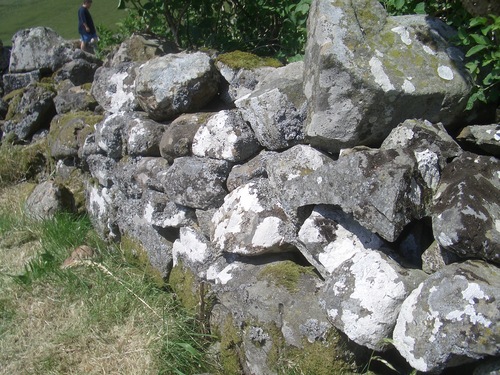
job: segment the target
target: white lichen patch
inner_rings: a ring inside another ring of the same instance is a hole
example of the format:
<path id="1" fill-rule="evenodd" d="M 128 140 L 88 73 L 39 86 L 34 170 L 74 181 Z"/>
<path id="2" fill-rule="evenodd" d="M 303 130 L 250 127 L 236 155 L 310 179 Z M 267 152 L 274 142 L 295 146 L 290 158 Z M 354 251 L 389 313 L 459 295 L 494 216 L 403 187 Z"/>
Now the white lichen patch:
<path id="1" fill-rule="evenodd" d="M 115 90 L 105 92 L 106 96 L 110 101 L 109 112 L 116 113 L 120 111 L 128 104 L 134 101 L 135 98 L 134 93 L 134 88 L 135 84 L 127 85 L 123 81 L 129 76 L 129 72 L 123 72 L 114 74 L 109 78 L 109 82 L 108 87 L 115 87 Z"/>
<path id="2" fill-rule="evenodd" d="M 147 223 L 152 224 L 153 222 L 153 214 L 155 213 L 155 209 L 149 202 L 145 204 L 143 216 Z"/>
<path id="3" fill-rule="evenodd" d="M 239 187 L 226 196 L 222 205 L 212 218 L 212 222 L 214 225 L 213 243 L 220 249 L 225 249 L 226 242 L 231 234 L 241 233 L 242 229 L 242 225 L 244 221 L 244 217 L 249 212 L 258 213 L 264 211 L 258 195 L 258 190 L 255 183 L 249 183 Z"/>
<path id="4" fill-rule="evenodd" d="M 214 157 L 231 161 L 236 161 L 236 145 L 238 141 L 238 137 L 231 123 L 228 111 L 220 111 L 210 118 L 207 123 L 199 128 L 193 139 L 192 150 L 194 155 L 202 157 Z"/>
<path id="5" fill-rule="evenodd" d="M 413 290 L 403 303 L 393 332 L 393 341 L 396 348 L 412 367 L 420 371 L 426 372 L 428 368 L 425 358 L 417 358 L 414 353 L 416 341 L 411 335 L 407 334 L 407 326 L 413 323 L 415 318 L 413 314 L 419 302 L 419 297 L 423 287 L 423 283 L 422 283 L 414 290 Z"/>
<path id="6" fill-rule="evenodd" d="M 403 84 L 402 87 L 403 91 L 410 94 L 416 91 L 416 89 L 412 82 L 407 79 L 405 79 Z"/>
<path id="7" fill-rule="evenodd" d="M 179 239 L 175 241 L 172 248 L 173 260 L 173 264 L 175 267 L 178 263 L 179 259 L 188 260 L 193 263 L 204 263 L 208 259 L 209 253 L 207 244 L 199 239 L 196 232 L 192 228 L 184 227 L 181 230 Z"/>
<path id="8" fill-rule="evenodd" d="M 437 53 L 430 47 L 426 45 L 423 45 L 423 48 L 424 52 L 425 52 L 430 55 L 435 56 Z"/>
<path id="9" fill-rule="evenodd" d="M 145 127 L 137 120 L 135 120 L 136 124 L 138 124 L 130 128 L 129 136 L 128 140 L 128 144 L 130 148 L 135 148 L 137 145 L 147 134 L 148 133 Z"/>
<path id="10" fill-rule="evenodd" d="M 439 160 L 437 154 L 427 149 L 422 151 L 415 151 L 414 154 L 416 158 L 420 174 L 428 187 L 434 190 L 436 189 L 439 183 L 441 177 L 439 164 Z"/>
<path id="11" fill-rule="evenodd" d="M 472 207 L 468 206 L 466 206 L 465 209 L 461 210 L 464 215 L 472 216 L 480 220 L 485 221 L 487 220 L 486 214 L 485 216 L 484 213 L 475 211 Z"/>
<path id="12" fill-rule="evenodd" d="M 227 266 L 221 271 L 214 276 L 212 271 L 209 276 L 209 272 L 207 272 L 207 279 L 212 280 L 214 280 L 216 284 L 219 284 L 224 285 L 232 279 L 232 271 L 238 268 L 239 267 L 237 263 L 232 263 Z"/>
<path id="13" fill-rule="evenodd" d="M 400 36 L 402 42 L 406 45 L 408 45 L 408 46 L 412 44 L 412 40 L 409 31 L 403 26 L 397 26 L 399 27 L 392 28 L 391 31 L 392 31 Z"/>
<path id="14" fill-rule="evenodd" d="M 491 327 L 492 322 L 483 315 L 475 310 L 474 306 L 469 304 L 464 307 L 463 309 L 459 310 L 455 310 L 450 312 L 446 315 L 446 319 L 453 321 L 458 321 L 460 322 L 467 318 L 473 324 L 480 324 L 486 327 Z"/>
<path id="15" fill-rule="evenodd" d="M 465 300 L 469 302 L 468 303 L 472 305 L 476 303 L 476 300 L 490 300 L 490 297 L 486 295 L 479 285 L 479 284 L 470 282 L 472 283 L 469 283 L 466 289 L 462 291 L 462 295 Z"/>
<path id="16" fill-rule="evenodd" d="M 252 239 L 252 246 L 259 247 L 270 248 L 274 246 L 279 245 L 284 239 L 281 233 L 280 234 L 280 229 L 283 225 L 282 220 L 276 217 L 266 217 L 257 227 L 255 231 L 254 235 Z"/>
<path id="17" fill-rule="evenodd" d="M 389 76 L 385 72 L 383 68 L 383 63 L 377 57 L 372 57 L 369 62 L 370 68 L 371 68 L 371 72 L 374 77 L 376 83 L 386 92 L 390 91 L 395 89 L 391 82 Z"/>
<path id="18" fill-rule="evenodd" d="M 454 79 L 454 75 L 453 71 L 450 67 L 446 66 L 439 66 L 437 70 L 439 77 L 443 78 L 442 79 L 450 81 Z"/>

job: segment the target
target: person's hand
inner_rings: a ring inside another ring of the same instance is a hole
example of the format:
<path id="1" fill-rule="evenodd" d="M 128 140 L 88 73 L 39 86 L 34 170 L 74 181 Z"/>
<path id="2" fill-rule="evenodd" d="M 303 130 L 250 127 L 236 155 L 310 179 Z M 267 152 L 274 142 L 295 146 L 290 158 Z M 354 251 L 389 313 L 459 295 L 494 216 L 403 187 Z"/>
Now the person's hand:
<path id="1" fill-rule="evenodd" d="M 86 32 L 90 32 L 90 29 L 87 25 L 85 28 Z"/>

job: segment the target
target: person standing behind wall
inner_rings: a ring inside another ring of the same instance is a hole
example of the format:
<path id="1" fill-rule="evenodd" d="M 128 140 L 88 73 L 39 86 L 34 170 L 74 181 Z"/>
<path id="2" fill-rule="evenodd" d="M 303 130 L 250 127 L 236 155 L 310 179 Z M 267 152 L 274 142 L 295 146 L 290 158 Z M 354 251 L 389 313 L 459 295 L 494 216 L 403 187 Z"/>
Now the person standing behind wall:
<path id="1" fill-rule="evenodd" d="M 93 21 L 92 17 L 89 10 L 92 4 L 92 0 L 84 0 L 82 5 L 78 11 L 78 30 L 81 37 L 81 49 L 87 52 L 93 53 L 93 45 L 98 41 L 97 33 Z"/>

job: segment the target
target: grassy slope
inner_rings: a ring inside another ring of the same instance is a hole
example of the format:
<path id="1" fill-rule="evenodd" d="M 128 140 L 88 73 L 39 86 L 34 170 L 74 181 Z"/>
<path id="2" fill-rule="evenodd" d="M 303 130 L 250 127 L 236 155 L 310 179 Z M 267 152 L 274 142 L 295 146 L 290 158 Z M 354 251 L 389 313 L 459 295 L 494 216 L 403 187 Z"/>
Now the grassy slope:
<path id="1" fill-rule="evenodd" d="M 155 286 L 147 267 L 126 248 L 110 249 L 95 236 L 88 220 L 74 220 L 67 216 L 42 222 L 33 222 L 23 214 L 23 203 L 34 185 L 25 183 L 0 188 L 0 375 L 21 374 L 150 374 L 199 373 L 210 368 L 202 351 L 204 345 L 193 321 L 176 303 L 173 295 Z M 91 263 L 60 270 L 61 264 L 74 247 L 84 242 L 97 250 L 97 255 Z"/>
<path id="2" fill-rule="evenodd" d="M 46 26 L 53 29 L 66 39 L 79 39 L 77 28 L 77 10 L 83 1 L 77 0 L 0 0 L 0 38 L 3 42 L 5 46 L 11 45 L 11 38 L 17 30 L 39 26 Z M 116 29 L 116 23 L 121 19 L 125 17 L 125 12 L 116 9 L 118 2 L 117 0 L 95 0 L 91 8 L 91 12 L 96 26 L 104 26 L 109 29 Z"/>

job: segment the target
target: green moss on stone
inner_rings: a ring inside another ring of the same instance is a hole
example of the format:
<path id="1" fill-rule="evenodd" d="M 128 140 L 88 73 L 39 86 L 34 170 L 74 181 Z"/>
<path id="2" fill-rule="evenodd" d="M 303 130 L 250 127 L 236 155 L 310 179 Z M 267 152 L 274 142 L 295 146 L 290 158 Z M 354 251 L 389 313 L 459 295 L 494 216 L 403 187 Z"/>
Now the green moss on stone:
<path id="1" fill-rule="evenodd" d="M 291 261 L 284 261 L 268 265 L 259 273 L 258 278 L 261 280 L 267 280 L 278 286 L 282 286 L 290 292 L 293 293 L 298 291 L 298 286 L 301 276 L 305 274 L 315 275 L 312 267 L 303 267 Z"/>
<path id="2" fill-rule="evenodd" d="M 311 343 L 304 339 L 302 348 L 291 347 L 287 349 L 284 363 L 289 365 L 292 370 L 285 373 L 290 374 L 301 374 L 308 375 L 353 374 L 357 371 L 353 356 L 346 348 L 338 332 L 332 329 L 324 342 L 316 341 Z M 292 371 L 295 366 L 299 371 Z"/>
<path id="3" fill-rule="evenodd" d="M 196 282 L 196 277 L 189 269 L 185 269 L 180 261 L 171 271 L 169 277 L 169 284 L 179 299 L 184 308 L 192 312 L 196 312 L 199 306 L 200 300 L 200 292 L 199 287 Z"/>
<path id="4" fill-rule="evenodd" d="M 133 265 L 143 272 L 145 276 L 153 282 L 158 288 L 162 288 L 165 286 L 165 282 L 160 272 L 155 268 L 151 264 L 146 250 L 142 244 L 138 240 L 127 235 L 121 237 L 120 246 L 123 255 L 128 263 Z"/>
<path id="5" fill-rule="evenodd" d="M 278 60 L 273 58 L 267 57 L 260 57 L 251 53 L 239 51 L 235 51 L 219 55 L 220 56 L 216 59 L 234 69 L 246 69 L 250 70 L 262 67 L 281 67 L 282 63 Z"/>
<path id="6" fill-rule="evenodd" d="M 224 374 L 231 375 L 241 375 L 243 372 L 240 362 L 242 340 L 241 333 L 235 326 L 232 318 L 230 315 L 225 321 L 219 334 L 221 338 L 220 343 L 220 358 L 222 366 L 224 370 Z"/>

